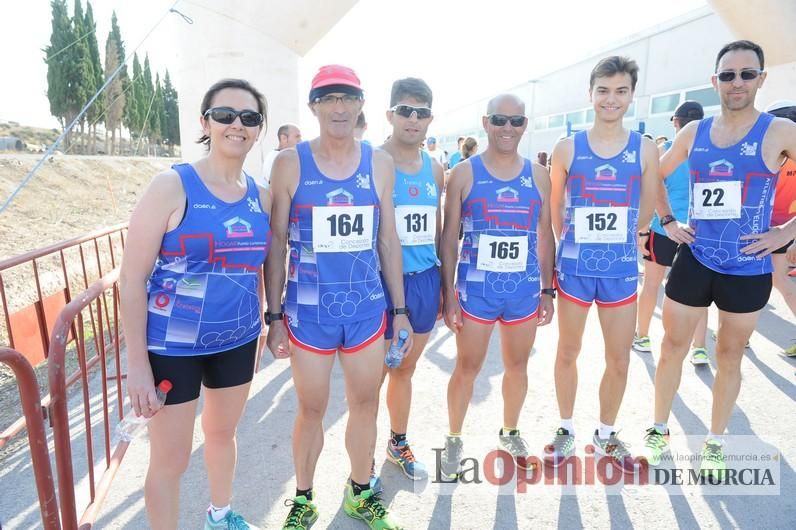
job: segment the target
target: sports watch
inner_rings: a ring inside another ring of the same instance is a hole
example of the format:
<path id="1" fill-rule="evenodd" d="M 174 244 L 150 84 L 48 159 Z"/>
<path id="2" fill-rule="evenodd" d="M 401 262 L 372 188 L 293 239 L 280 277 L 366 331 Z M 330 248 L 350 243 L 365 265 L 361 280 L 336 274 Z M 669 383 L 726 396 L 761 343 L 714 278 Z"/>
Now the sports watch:
<path id="1" fill-rule="evenodd" d="M 556 288 L 542 288 L 540 292 L 542 293 L 540 294 L 545 294 L 551 296 L 551 298 L 555 299 L 556 298 L 557 290 Z"/>
<path id="2" fill-rule="evenodd" d="M 280 321 L 284 319 L 284 312 L 279 312 L 275 313 L 265 312 L 264 315 L 265 322 L 268 326 L 273 322 Z"/>
<path id="3" fill-rule="evenodd" d="M 677 220 L 675 218 L 673 215 L 669 214 L 665 215 L 660 218 L 660 222 L 661 226 L 665 226 Z"/>
<path id="4" fill-rule="evenodd" d="M 398 315 L 406 315 L 407 317 L 411 314 L 409 308 L 405 307 L 397 307 L 390 310 L 389 309 L 389 314 L 393 316 Z"/>

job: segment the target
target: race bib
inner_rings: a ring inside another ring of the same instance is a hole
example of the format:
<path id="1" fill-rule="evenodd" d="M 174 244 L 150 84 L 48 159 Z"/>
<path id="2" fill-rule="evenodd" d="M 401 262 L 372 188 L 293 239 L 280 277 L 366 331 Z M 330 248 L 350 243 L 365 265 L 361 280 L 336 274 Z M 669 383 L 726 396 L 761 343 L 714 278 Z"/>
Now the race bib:
<path id="1" fill-rule="evenodd" d="M 741 217 L 742 200 L 741 181 L 727 181 L 729 182 L 695 183 L 693 189 L 693 207 L 692 218 L 697 219 L 707 219 L 711 220 L 728 219 L 737 219 Z"/>
<path id="2" fill-rule="evenodd" d="M 628 207 L 577 207 L 574 209 L 575 215 L 575 243 L 627 243 L 627 229 Z"/>
<path id="3" fill-rule="evenodd" d="M 436 232 L 436 207 L 432 206 L 418 206 L 403 205 L 395 207 L 396 227 L 399 238 L 402 246 L 412 246 L 434 244 Z"/>
<path id="4" fill-rule="evenodd" d="M 313 207 L 312 211 L 313 249 L 315 253 L 334 252 L 349 252 L 369 250 L 372 248 L 372 239 L 374 207 L 370 206 L 343 206 Z"/>
<path id="5" fill-rule="evenodd" d="M 528 253 L 528 236 L 495 236 L 482 234 L 479 238 L 476 269 L 493 272 L 522 272 L 526 270 Z"/>

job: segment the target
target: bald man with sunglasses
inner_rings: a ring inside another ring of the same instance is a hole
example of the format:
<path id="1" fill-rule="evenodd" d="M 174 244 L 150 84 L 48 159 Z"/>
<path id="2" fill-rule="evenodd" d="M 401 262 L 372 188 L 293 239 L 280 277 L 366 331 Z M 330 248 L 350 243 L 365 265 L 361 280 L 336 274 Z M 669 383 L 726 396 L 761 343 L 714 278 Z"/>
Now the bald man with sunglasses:
<path id="1" fill-rule="evenodd" d="M 552 287 L 554 248 L 549 206 L 550 181 L 547 169 L 522 157 L 518 152 L 518 146 L 528 122 L 523 101 L 510 93 L 492 98 L 481 121 L 489 139 L 486 151 L 461 162 L 452 170 L 447 189 L 441 249 L 445 323 L 456 336 L 457 361 L 448 386 L 449 431 L 441 458 L 440 474 L 453 481 L 460 475 L 463 451 L 462 432 L 465 416 L 472 396 L 474 381 L 483 366 L 490 338 L 496 322 L 500 322 L 501 348 L 504 365 L 503 390 L 503 423 L 498 433 L 500 445 L 515 458 L 517 465 L 528 473 L 533 472 L 527 444 L 520 434 L 519 418 L 528 386 L 527 365 L 538 326 L 548 325 L 553 316 Z M 461 254 L 457 256 L 460 222 L 464 226 Z"/>

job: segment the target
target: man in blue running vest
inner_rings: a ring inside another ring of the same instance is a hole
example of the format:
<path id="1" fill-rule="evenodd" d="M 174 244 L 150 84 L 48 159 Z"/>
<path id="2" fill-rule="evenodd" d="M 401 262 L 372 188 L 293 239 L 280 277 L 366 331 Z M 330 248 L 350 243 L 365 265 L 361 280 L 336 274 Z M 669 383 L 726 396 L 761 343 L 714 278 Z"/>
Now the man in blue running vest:
<path id="1" fill-rule="evenodd" d="M 392 194 L 395 207 L 396 226 L 402 248 L 404 296 L 414 334 L 414 344 L 397 368 L 390 369 L 386 398 L 390 418 L 391 434 L 386 447 L 388 459 L 399 466 L 406 476 L 414 480 L 421 480 L 427 476 L 425 465 L 417 461 L 407 439 L 407 431 L 412 394 L 412 378 L 416 364 L 427 342 L 440 310 L 440 276 L 438 254 L 439 233 L 441 229 L 440 198 L 443 186 L 443 167 L 420 147 L 432 120 L 432 91 L 422 79 L 407 78 L 394 81 L 387 118 L 392 126 L 392 134 L 382 148 L 392 156 L 396 170 L 395 186 Z M 387 348 L 394 334 L 389 324 L 385 335 Z M 387 307 L 392 310 L 392 303 L 388 296 Z"/>
<path id="2" fill-rule="evenodd" d="M 401 247 L 396 232 L 393 204 L 394 168 L 390 155 L 354 139 L 354 127 L 363 105 L 363 93 L 359 79 L 352 69 L 338 65 L 323 66 L 312 80 L 308 106 L 320 123 L 320 137 L 281 152 L 275 161 L 272 173 L 272 197 L 278 206 L 272 210 L 274 252 L 266 262 L 268 346 L 277 357 L 290 357 L 293 378 L 298 398 L 298 411 L 292 438 L 297 487 L 283 530 L 307 529 L 319 518 L 312 491 L 315 467 L 323 445 L 323 418 L 329 397 L 331 369 L 338 354 L 344 375 L 349 414 L 345 442 L 351 465 L 350 481 L 346 482 L 343 509 L 348 515 L 381 530 L 398 529 L 369 483 L 376 435 L 376 416 L 385 355 L 382 339 L 388 317 L 392 319 L 393 329 L 411 332 L 402 350 L 412 348 L 411 329 L 403 297 Z M 388 290 L 394 306 L 389 316 L 385 313 L 384 288 Z M 286 248 L 290 254 L 285 288 Z"/>
<path id="3" fill-rule="evenodd" d="M 453 480 L 459 476 L 463 448 L 461 433 L 473 390 L 474 381 L 484 363 L 489 341 L 496 322 L 500 322 L 501 352 L 504 365 L 503 390 L 503 424 L 498 433 L 500 446 L 511 454 L 522 469 L 534 472 L 526 440 L 520 435 L 519 420 L 528 385 L 527 364 L 538 327 L 550 323 L 553 313 L 553 296 L 552 281 L 554 248 L 550 221 L 549 198 L 550 183 L 547 169 L 522 157 L 518 152 L 518 146 L 528 122 L 524 104 L 516 95 L 504 94 L 492 99 L 482 120 L 489 142 L 485 152 L 462 161 L 452 171 L 447 190 L 441 250 L 443 276 L 444 314 L 446 324 L 456 335 L 457 361 L 448 386 L 449 431 L 441 458 L 441 474 Z M 462 253 L 458 254 L 460 222 L 463 228 Z"/>
<path id="4" fill-rule="evenodd" d="M 779 168 L 785 159 L 796 157 L 796 123 L 758 111 L 754 105 L 756 94 L 766 79 L 763 50 L 753 42 L 742 40 L 727 44 L 718 52 L 712 83 L 721 100 L 721 113 L 717 116 L 688 124 L 676 137 L 672 146 L 661 159 L 661 175 L 665 177 L 687 159 L 691 170 L 691 198 L 689 224 L 663 223 L 669 237 L 680 245 L 669 276 L 663 308 L 664 338 L 656 371 L 654 421 L 645 438 L 645 453 L 650 464 L 657 465 L 668 450 L 668 420 L 691 336 L 705 307 L 715 302 L 719 310 L 718 340 L 715 351 L 717 370 L 714 384 L 711 426 L 702 453 L 701 473 L 722 478 L 725 474 L 726 466 L 723 448 L 723 436 L 740 389 L 742 360 L 745 346 L 756 326 L 761 311 L 768 301 L 772 285 L 772 261 L 769 255 L 796 236 L 796 218 L 779 227 L 770 227 L 773 197 Z M 671 210 L 667 206 L 662 219 L 671 218 Z"/>

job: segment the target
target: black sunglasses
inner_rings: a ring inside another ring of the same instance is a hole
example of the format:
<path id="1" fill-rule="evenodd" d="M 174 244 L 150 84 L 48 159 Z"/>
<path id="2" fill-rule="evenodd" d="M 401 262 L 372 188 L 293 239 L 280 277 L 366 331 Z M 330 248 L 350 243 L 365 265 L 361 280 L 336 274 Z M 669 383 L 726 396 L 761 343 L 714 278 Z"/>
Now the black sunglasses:
<path id="1" fill-rule="evenodd" d="M 520 127 L 524 124 L 526 120 L 526 116 L 520 115 L 515 115 L 509 116 L 501 114 L 492 114 L 488 116 L 490 124 L 500 127 L 504 126 L 508 121 L 512 127 Z"/>
<path id="2" fill-rule="evenodd" d="M 390 110 L 395 113 L 405 118 L 410 118 L 413 113 L 416 113 L 417 119 L 421 120 L 430 118 L 432 116 L 432 112 L 431 108 L 425 107 L 416 107 L 404 104 L 394 105 Z"/>
<path id="3" fill-rule="evenodd" d="M 736 79 L 736 75 L 740 75 L 740 78 L 744 81 L 750 81 L 756 79 L 762 72 L 758 70 L 743 70 L 738 73 L 734 71 L 724 71 L 717 73 L 717 77 L 719 81 L 724 82 L 730 82 Z"/>
<path id="4" fill-rule="evenodd" d="M 214 121 L 223 124 L 228 125 L 233 123 L 238 116 L 242 125 L 248 127 L 255 127 L 261 125 L 264 120 L 263 114 L 252 110 L 245 110 L 237 111 L 228 107 L 216 107 L 207 110 L 204 114 L 205 119 L 209 117 Z"/>

